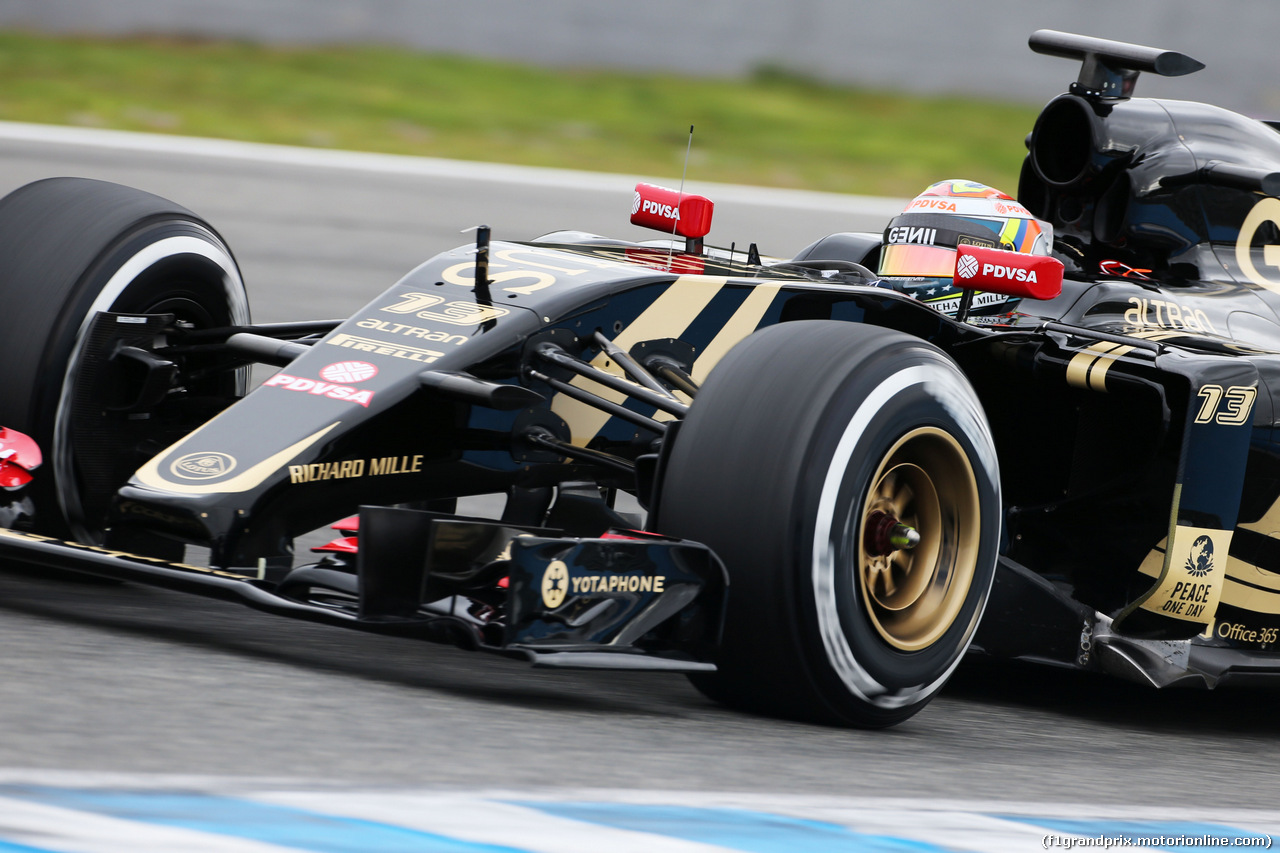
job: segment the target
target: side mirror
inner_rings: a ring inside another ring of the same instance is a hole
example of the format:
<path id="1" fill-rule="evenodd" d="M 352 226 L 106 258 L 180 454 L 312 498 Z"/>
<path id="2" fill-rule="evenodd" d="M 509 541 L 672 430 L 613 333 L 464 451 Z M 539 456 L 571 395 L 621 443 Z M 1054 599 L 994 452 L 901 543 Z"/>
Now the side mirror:
<path id="1" fill-rule="evenodd" d="M 1035 255 L 962 244 L 957 247 L 956 268 L 953 279 L 955 286 L 966 291 L 983 291 L 1042 300 L 1054 298 L 1060 294 L 1065 266 L 1057 259 L 1043 255 Z"/>
<path id="2" fill-rule="evenodd" d="M 711 227 L 714 204 L 706 197 L 678 191 L 646 183 L 638 183 L 635 188 L 630 222 L 633 224 L 654 229 L 669 235 L 676 235 L 691 240 L 699 240 L 707 234 Z"/>

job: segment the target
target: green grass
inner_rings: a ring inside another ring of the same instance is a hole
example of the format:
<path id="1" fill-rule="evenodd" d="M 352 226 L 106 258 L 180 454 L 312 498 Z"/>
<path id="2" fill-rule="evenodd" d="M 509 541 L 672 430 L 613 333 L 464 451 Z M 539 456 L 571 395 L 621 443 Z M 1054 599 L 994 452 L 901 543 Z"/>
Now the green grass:
<path id="1" fill-rule="evenodd" d="M 1035 118 L 1034 108 L 959 98 L 919 98 L 826 85 L 767 68 L 745 82 L 594 70 L 567 71 L 371 47 L 289 49 L 240 43 L 150 39 L 92 40 L 0 33 L 0 119 L 90 126 L 301 145 L 633 173 L 664 179 L 680 178 L 689 124 L 697 126 L 689 174 L 696 179 L 910 197 L 935 180 L 962 176 L 1015 192 L 1025 136 Z"/>

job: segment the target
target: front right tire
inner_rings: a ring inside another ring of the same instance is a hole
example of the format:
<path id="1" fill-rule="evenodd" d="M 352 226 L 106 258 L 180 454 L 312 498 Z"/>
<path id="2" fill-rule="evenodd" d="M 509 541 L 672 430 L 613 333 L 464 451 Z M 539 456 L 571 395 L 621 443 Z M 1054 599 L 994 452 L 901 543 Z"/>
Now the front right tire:
<path id="1" fill-rule="evenodd" d="M 90 328 L 99 312 L 170 315 L 192 330 L 249 323 L 248 299 L 238 266 L 225 242 L 206 222 L 177 204 L 136 189 L 83 178 L 52 178 L 26 185 L 0 199 L 0 362 L 6 369 L 0 389 L 0 424 L 29 434 L 42 448 L 45 462 L 31 485 L 39 532 L 95 543 L 101 538 L 112 495 L 147 457 L 197 426 L 246 391 L 247 370 L 220 369 L 215 355 L 179 357 L 177 378 L 162 400 L 145 411 L 119 412 L 102 403 L 97 387 L 111 384 L 121 398 L 129 398 L 132 373 L 101 366 L 106 356 L 90 347 Z"/>

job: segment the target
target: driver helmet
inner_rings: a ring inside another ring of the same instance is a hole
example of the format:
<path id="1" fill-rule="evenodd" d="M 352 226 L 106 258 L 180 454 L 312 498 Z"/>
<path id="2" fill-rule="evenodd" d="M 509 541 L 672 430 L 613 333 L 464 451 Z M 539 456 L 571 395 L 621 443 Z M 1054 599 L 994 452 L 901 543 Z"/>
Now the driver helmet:
<path id="1" fill-rule="evenodd" d="M 987 185 L 965 180 L 947 180 L 933 184 L 908 204 L 904 211 L 890 221 L 884 233 L 878 272 L 884 282 L 946 314 L 956 315 L 961 293 L 953 284 L 958 245 L 965 244 L 1043 255 L 1051 254 L 1052 225 L 1037 219 L 1012 197 Z M 971 314 L 975 316 L 1006 313 L 1019 298 L 993 293 L 975 293 Z"/>

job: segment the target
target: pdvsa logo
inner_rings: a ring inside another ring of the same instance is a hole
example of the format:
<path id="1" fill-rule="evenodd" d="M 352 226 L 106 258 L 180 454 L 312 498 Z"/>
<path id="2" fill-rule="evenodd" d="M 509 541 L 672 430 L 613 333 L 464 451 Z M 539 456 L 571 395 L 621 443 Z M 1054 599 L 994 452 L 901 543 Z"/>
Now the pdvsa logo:
<path id="1" fill-rule="evenodd" d="M 302 392 L 315 396 L 358 404 L 367 409 L 374 396 L 374 390 L 358 389 L 353 386 L 315 380 L 278 373 L 264 382 L 262 387 L 274 387 L 289 391 Z"/>
<path id="2" fill-rule="evenodd" d="M 982 275 L 997 279 L 1001 278 L 1030 283 L 1037 283 L 1036 271 L 990 263 L 983 263 L 982 268 Z M 975 259 L 974 266 L 978 263 Z M 967 259 L 973 259 L 967 255 Z M 971 274 L 964 277 L 972 277 Z"/>
<path id="3" fill-rule="evenodd" d="M 642 202 L 642 197 L 639 191 L 635 191 L 631 211 L 631 215 L 633 216 L 640 210 Z"/>
<path id="4" fill-rule="evenodd" d="M 994 207 L 997 213 L 1003 214 L 1014 214 L 1026 216 L 1030 215 L 1028 211 L 1023 207 L 1017 204 L 1010 202 L 995 202 Z"/>
<path id="5" fill-rule="evenodd" d="M 330 399 L 356 403 L 367 409 L 375 394 L 373 390 L 359 389 L 343 382 L 360 382 L 377 375 L 378 369 L 375 365 L 361 361 L 347 361 L 330 364 L 320 371 L 321 381 L 287 375 L 282 372 L 271 377 L 263 383 L 263 387 L 274 387 L 289 391 L 301 392 Z"/>
<path id="6" fill-rule="evenodd" d="M 961 278 L 968 279 L 973 278 L 978 272 L 980 264 L 977 259 L 970 255 L 962 255 L 957 262 L 957 273 Z"/>
<path id="7" fill-rule="evenodd" d="M 357 383 L 371 378 L 377 375 L 379 369 L 371 363 L 360 361 L 345 361 L 328 365 L 320 371 L 321 378 L 327 381 L 348 384 Z"/>
<path id="8" fill-rule="evenodd" d="M 169 469 L 175 476 L 190 480 L 207 480 L 223 476 L 235 469 L 237 463 L 235 458 L 225 453 L 207 451 L 187 454 L 172 462 Z"/>
<path id="9" fill-rule="evenodd" d="M 944 199 L 934 198 L 917 198 L 908 206 L 908 210 L 926 209 L 927 210 L 938 210 L 946 212 L 957 212 L 957 207 L 955 203 Z"/>
<path id="10" fill-rule="evenodd" d="M 679 207 L 667 204 L 662 204 L 648 199 L 644 199 L 641 206 L 641 212 L 648 213 L 667 219 L 675 221 L 679 221 L 680 217 Z M 636 197 L 639 198 L 638 192 Z"/>

